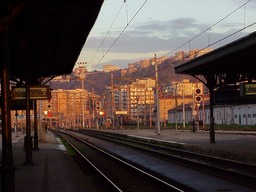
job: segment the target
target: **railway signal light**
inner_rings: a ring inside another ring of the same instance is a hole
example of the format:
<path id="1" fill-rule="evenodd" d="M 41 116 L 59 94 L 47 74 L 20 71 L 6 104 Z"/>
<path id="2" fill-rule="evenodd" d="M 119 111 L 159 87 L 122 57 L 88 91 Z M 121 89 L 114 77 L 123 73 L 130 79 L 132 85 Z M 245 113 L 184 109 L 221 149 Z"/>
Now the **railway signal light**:
<path id="1" fill-rule="evenodd" d="M 202 97 L 200 96 L 196 96 L 195 98 L 195 102 L 200 102 L 202 99 Z"/>
<path id="2" fill-rule="evenodd" d="M 47 104 L 48 109 L 51 109 L 52 107 L 52 102 L 53 104 L 52 99 L 49 99 L 48 102 L 48 106 Z"/>
<path id="3" fill-rule="evenodd" d="M 197 95 L 201 94 L 201 89 L 200 88 L 196 88 L 195 92 Z"/>
<path id="4" fill-rule="evenodd" d="M 200 88 L 196 88 L 195 91 L 194 101 L 197 103 L 201 102 L 202 98 L 201 96 L 202 92 Z"/>
<path id="5" fill-rule="evenodd" d="M 95 104 L 96 110 L 99 111 L 101 106 L 101 102 L 100 101 L 96 101 Z"/>

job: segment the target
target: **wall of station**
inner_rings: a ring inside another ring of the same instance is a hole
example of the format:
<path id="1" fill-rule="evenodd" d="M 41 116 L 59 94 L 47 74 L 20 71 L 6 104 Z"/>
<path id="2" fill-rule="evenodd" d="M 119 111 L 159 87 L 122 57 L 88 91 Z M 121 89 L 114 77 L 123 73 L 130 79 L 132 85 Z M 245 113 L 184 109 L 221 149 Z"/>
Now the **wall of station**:
<path id="1" fill-rule="evenodd" d="M 213 109 L 214 117 L 214 123 L 219 125 L 224 124 L 228 125 L 232 124 L 241 125 L 256 125 L 256 104 L 248 104 L 244 105 L 226 105 L 214 106 L 214 111 Z M 197 119 L 206 123 L 204 124 L 210 124 L 210 111 L 208 107 L 203 108 L 199 108 L 196 114 L 192 113 L 192 109 L 190 108 L 186 108 L 175 110 L 169 110 L 168 113 L 168 123 L 176 123 L 176 122 L 181 124 L 185 121 L 186 124 L 191 123 L 192 121 Z"/>

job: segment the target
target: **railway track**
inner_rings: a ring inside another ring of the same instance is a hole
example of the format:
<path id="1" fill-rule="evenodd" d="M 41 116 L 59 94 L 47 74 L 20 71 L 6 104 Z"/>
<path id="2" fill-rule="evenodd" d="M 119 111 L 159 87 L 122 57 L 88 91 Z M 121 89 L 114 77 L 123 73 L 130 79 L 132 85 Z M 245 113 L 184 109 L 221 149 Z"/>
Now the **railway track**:
<path id="1" fill-rule="evenodd" d="M 232 160 L 193 152 L 175 148 L 176 144 L 174 145 L 165 145 L 158 143 L 150 143 L 147 141 L 136 138 L 133 138 L 122 135 L 96 131 L 87 130 L 82 132 L 87 135 L 88 135 L 109 141 L 135 148 L 136 150 L 140 150 L 146 152 L 163 159 L 166 161 L 170 161 L 176 163 L 187 166 L 194 169 L 199 170 L 208 174 L 217 176 L 218 177 L 256 189 L 255 187 L 256 175 L 256 165 Z"/>
<path id="2" fill-rule="evenodd" d="M 189 191 L 193 192 L 194 190 L 186 186 L 170 181 L 165 180 L 159 176 L 151 174 L 151 173 L 144 170 L 139 167 L 132 164 L 127 161 L 116 156 L 88 142 L 84 139 L 80 137 L 62 132 L 56 132 L 61 138 L 65 139 L 66 143 L 74 149 L 79 156 L 79 161 L 84 170 L 88 172 L 89 169 L 97 180 L 96 185 L 100 187 L 99 191 L 125 191 L 129 192 L 146 191 L 162 192 L 179 191 Z"/>

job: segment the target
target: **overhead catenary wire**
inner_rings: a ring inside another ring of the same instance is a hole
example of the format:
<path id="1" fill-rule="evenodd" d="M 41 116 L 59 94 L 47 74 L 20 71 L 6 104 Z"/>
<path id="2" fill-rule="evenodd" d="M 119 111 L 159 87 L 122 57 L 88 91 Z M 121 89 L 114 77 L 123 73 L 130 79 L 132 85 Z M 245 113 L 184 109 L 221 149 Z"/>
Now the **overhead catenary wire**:
<path id="1" fill-rule="evenodd" d="M 220 23 L 226 19 L 237 11 L 241 9 L 241 8 L 245 8 L 245 6 L 246 5 L 253 0 L 249 0 L 247 1 L 235 9 L 219 20 L 215 23 L 210 26 L 209 27 L 187 41 L 174 49 L 163 55 L 160 57 L 166 56 L 176 51 L 185 45 L 189 43 L 197 38 L 203 34 L 207 32 L 209 32 L 209 36 L 210 34 L 210 30 L 218 24 Z M 130 21 L 128 21 L 128 10 L 126 9 L 127 13 L 126 11 L 127 16 L 126 18 L 127 20 L 127 24 L 123 29 L 119 35 L 114 41 L 101 58 L 95 67 L 96 68 L 101 62 L 104 58 L 109 52 L 122 35 L 125 31 L 129 25 L 140 11 L 146 3 L 148 1 L 146 0 L 141 6 L 138 10 L 134 15 Z M 209 47 L 218 43 L 242 31 L 256 24 L 256 22 L 250 24 L 246 26 L 245 21 L 245 9 L 244 10 L 244 24 L 243 28 L 236 31 L 212 43 L 210 43 L 210 40 L 208 36 L 208 45 L 205 47 L 199 50 L 199 51 Z M 172 67 L 177 63 L 175 62 L 170 65 L 163 68 L 159 68 L 158 71 L 165 69 L 168 67 Z M 153 73 L 151 73 L 146 75 L 143 77 L 147 77 L 153 75 Z M 106 37 L 109 33 L 110 30 L 109 30 L 105 37 L 103 42 L 104 42 L 106 38 Z M 184 60 L 188 57 L 186 57 L 182 59 Z M 126 1 L 127 0 L 124 0 L 124 4 Z M 110 28 L 111 29 L 113 24 L 112 24 Z M 100 45 L 102 46 L 103 43 Z M 123 3 L 122 7 L 124 5 Z M 99 47 L 98 51 L 100 49 Z M 96 52 L 95 56 L 97 54 Z"/>
<path id="2" fill-rule="evenodd" d="M 123 4 L 121 5 L 115 17 L 108 30 L 104 38 L 99 46 L 97 50 L 93 56 L 89 63 L 92 63 L 95 57 L 104 43 L 112 28 L 115 22 L 121 11 L 123 7 L 126 2 L 126 0 L 124 0 Z"/>
<path id="3" fill-rule="evenodd" d="M 248 1 L 244 3 L 240 6 L 236 8 L 236 9 L 232 11 L 222 18 L 215 23 L 210 26 L 206 29 L 201 32 L 186 42 L 177 47 L 166 54 L 162 56 L 166 56 L 174 52 L 175 51 L 176 51 L 180 48 L 194 40 L 214 27 L 218 24 L 220 23 L 226 19 L 240 9 L 250 2 L 252 0 L 248 0 Z M 245 21 L 244 22 L 245 24 Z"/>
<path id="4" fill-rule="evenodd" d="M 229 35 L 222 38 L 214 42 L 203 48 L 197 51 L 201 51 L 204 50 L 204 49 L 216 44 L 236 34 L 254 25 L 256 25 L 256 22 L 255 22 L 251 24 L 232 33 L 233 34 L 229 34 Z M 178 61 L 173 62 L 171 65 L 168 65 L 159 69 L 158 67 L 158 72 L 165 69 L 169 67 L 174 67 L 174 65 L 188 58 L 189 56 L 189 55 L 187 56 L 182 59 Z M 150 73 L 142 77 L 145 78 L 155 74 L 155 72 L 151 72 L 153 73 Z"/>
<path id="5" fill-rule="evenodd" d="M 192 38 L 174 49 L 166 54 L 162 55 L 163 56 L 161 57 L 166 56 L 176 51 L 185 45 L 189 43 L 208 31 L 218 24 L 223 21 L 230 16 L 240 9 L 244 7 L 252 0 L 248 0 L 248 1 L 244 3 L 240 6 L 225 16 L 209 27 Z M 242 31 L 255 25 L 256 23 L 256 22 L 246 25 L 245 23 L 245 19 L 244 20 L 244 24 L 243 28 L 241 28 L 226 36 L 214 42 L 210 43 L 208 38 L 208 45 L 198 50 L 199 51 L 201 51 L 214 45 Z M 178 61 L 174 62 L 170 65 L 160 68 L 158 68 L 158 72 L 165 69 L 169 67 L 174 67 L 174 65 L 188 58 L 189 56 L 189 55 Z M 144 76 L 142 77 L 145 78 L 151 76 L 155 74 L 155 71 Z M 245 13 L 244 12 L 244 16 L 245 18 Z"/>
<path id="6" fill-rule="evenodd" d="M 103 55 L 96 65 L 95 64 L 95 68 L 99 65 L 104 58 L 109 52 L 120 38 L 121 38 L 122 34 L 123 34 L 130 24 L 135 18 L 144 6 L 146 4 L 147 0 L 145 0 L 143 4 L 140 7 L 135 13 L 132 18 L 128 21 L 128 11 L 127 14 L 127 23 L 126 25 L 117 37 L 110 46 L 107 50 Z M 123 2 L 126 3 L 126 0 Z"/>

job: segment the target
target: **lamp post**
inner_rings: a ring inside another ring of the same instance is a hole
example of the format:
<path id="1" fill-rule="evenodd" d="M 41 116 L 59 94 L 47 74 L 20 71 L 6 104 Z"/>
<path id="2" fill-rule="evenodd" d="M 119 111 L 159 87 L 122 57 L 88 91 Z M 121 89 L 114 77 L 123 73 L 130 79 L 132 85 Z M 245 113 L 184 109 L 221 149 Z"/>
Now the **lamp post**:
<path id="1" fill-rule="evenodd" d="M 83 90 L 85 90 L 84 85 L 84 81 L 86 81 L 92 84 L 93 84 L 92 91 L 93 95 L 93 99 L 91 100 L 93 100 L 92 107 L 93 105 L 92 112 L 92 116 L 93 122 L 95 118 L 94 105 L 94 99 L 95 101 L 94 94 L 94 88 L 95 84 L 94 82 L 89 80 L 85 78 L 85 73 L 86 75 L 87 70 L 86 66 L 87 62 L 78 62 L 80 73 L 79 77 L 81 80 L 82 91 Z M 85 110 L 84 105 L 85 107 L 84 98 L 82 101 L 82 127 L 85 128 Z M 91 129 L 91 117 L 89 114 L 89 126 Z M 90 110 L 90 99 L 88 96 L 88 100 L 89 112 Z"/>
<path id="2" fill-rule="evenodd" d="M 81 87 L 83 91 L 84 89 L 84 84 L 85 76 L 86 66 L 84 66 L 88 63 L 86 62 L 79 62 L 78 65 L 79 65 L 79 69 L 81 82 Z M 85 128 L 85 120 L 84 111 L 85 113 L 84 104 L 84 99 L 82 99 L 82 122 L 83 120 L 82 124 L 82 128 Z"/>

